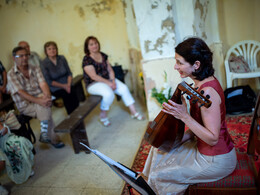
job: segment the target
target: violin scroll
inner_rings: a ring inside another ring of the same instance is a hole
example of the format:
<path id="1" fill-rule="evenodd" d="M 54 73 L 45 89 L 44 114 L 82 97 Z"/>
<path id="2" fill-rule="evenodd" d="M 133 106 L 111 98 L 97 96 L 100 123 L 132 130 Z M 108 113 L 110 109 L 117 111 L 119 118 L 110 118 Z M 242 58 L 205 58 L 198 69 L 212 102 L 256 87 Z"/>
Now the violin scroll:
<path id="1" fill-rule="evenodd" d="M 187 99 L 189 100 L 193 99 L 192 103 L 200 103 L 200 107 L 202 106 L 206 106 L 204 107 L 208 108 L 210 107 L 212 102 L 209 100 L 210 96 L 209 95 L 203 96 L 204 92 L 202 89 L 201 92 L 198 92 L 196 88 L 195 90 L 192 86 L 192 84 L 189 85 L 184 81 L 178 85 L 178 88 L 182 91 L 182 95 L 185 94 L 187 94 Z"/>

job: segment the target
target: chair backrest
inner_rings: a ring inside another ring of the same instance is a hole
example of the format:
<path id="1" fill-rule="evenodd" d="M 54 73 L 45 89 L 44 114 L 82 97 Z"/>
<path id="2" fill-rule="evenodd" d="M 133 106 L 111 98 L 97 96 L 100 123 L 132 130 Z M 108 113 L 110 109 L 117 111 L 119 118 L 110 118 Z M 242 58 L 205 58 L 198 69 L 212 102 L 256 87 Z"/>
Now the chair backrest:
<path id="1" fill-rule="evenodd" d="M 257 68 L 257 57 L 258 53 L 260 50 L 260 42 L 252 40 L 243 40 L 245 41 L 241 41 L 232 46 L 228 51 L 225 58 L 225 64 L 226 70 L 230 71 L 229 66 L 229 60 L 230 56 L 243 56 L 246 61 L 248 64 L 250 69 L 253 70 L 256 68 Z"/>
<path id="2" fill-rule="evenodd" d="M 260 94 L 259 92 L 258 97 L 256 103 L 255 108 L 251 125 L 249 135 L 248 141 L 247 152 L 250 155 L 254 155 L 256 151 L 260 156 Z"/>

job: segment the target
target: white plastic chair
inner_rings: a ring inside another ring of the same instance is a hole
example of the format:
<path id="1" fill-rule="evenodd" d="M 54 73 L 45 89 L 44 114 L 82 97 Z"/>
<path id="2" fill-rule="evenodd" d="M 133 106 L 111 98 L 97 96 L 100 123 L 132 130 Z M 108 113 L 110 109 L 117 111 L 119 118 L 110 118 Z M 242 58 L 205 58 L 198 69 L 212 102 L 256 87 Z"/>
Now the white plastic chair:
<path id="1" fill-rule="evenodd" d="M 260 50 L 260 42 L 252 40 L 244 40 L 246 41 L 241 41 L 232 46 L 228 51 L 226 56 L 225 59 L 225 66 L 226 74 L 227 88 L 228 88 L 232 87 L 232 81 L 235 79 L 239 79 L 244 78 L 242 79 L 249 78 L 259 78 L 260 76 L 260 69 L 257 64 L 257 57 Z M 252 72 L 239 73 L 231 72 L 230 69 L 229 64 L 229 60 L 230 56 L 243 56 L 245 60 L 248 64 L 251 71 Z M 235 80 L 236 84 L 237 86 L 237 80 Z"/>

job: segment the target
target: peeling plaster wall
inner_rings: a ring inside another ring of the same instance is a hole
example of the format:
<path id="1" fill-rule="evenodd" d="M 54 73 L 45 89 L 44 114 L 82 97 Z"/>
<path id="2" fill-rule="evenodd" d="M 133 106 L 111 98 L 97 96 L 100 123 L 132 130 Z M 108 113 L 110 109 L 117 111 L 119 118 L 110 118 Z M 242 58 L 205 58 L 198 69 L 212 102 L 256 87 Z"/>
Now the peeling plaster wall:
<path id="1" fill-rule="evenodd" d="M 137 24 L 139 32 L 139 36 L 142 54 L 144 60 L 150 60 L 159 58 L 172 57 L 174 56 L 172 49 L 175 42 L 175 35 L 174 30 L 175 26 L 173 18 L 172 5 L 170 0 L 163 0 L 165 1 L 157 0 L 145 0 L 141 1 L 137 0 L 133 0 L 134 9 L 137 20 Z"/>
<path id="2" fill-rule="evenodd" d="M 174 58 L 174 48 L 178 42 L 182 41 L 186 37 L 194 34 L 193 27 L 194 14 L 193 1 L 189 0 L 179 1 L 166 1 L 156 0 L 154 1 L 150 0 L 141 1 L 135 0 L 133 1 L 139 32 L 139 36 L 143 60 L 143 71 L 147 106 L 148 110 L 149 120 L 153 120 L 161 109 L 161 108 L 155 99 L 151 97 L 151 90 L 155 87 L 160 91 L 164 81 L 164 71 L 166 71 L 168 76 L 168 82 L 172 87 L 174 92 L 177 86 L 181 81 L 179 74 L 174 68 L 175 61 Z"/>
<path id="3" fill-rule="evenodd" d="M 209 1 L 207 0 L 195 0 L 194 3 L 195 16 L 194 25 L 193 25 L 196 36 L 200 37 L 205 40 L 207 39 L 207 35 L 205 31 L 205 23 L 208 11 L 208 5 Z"/>
<path id="4" fill-rule="evenodd" d="M 200 37 L 204 40 L 205 40 L 211 49 L 213 53 L 213 64 L 215 71 L 215 75 L 218 79 L 223 88 L 225 88 L 225 75 L 224 60 L 222 50 L 222 44 L 219 37 L 219 28 L 218 24 L 217 11 L 216 0 L 194 0 L 194 17 L 195 15 L 194 24 L 194 32 L 196 36 Z"/>
<path id="5" fill-rule="evenodd" d="M 173 59 L 174 55 L 175 35 L 174 31 L 175 29 L 175 23 L 173 18 L 174 12 L 172 8 L 172 2 L 169 0 L 162 1 L 160 0 L 145 0 L 141 1 L 137 0 L 133 0 L 134 9 L 138 28 L 140 42 L 142 55 L 143 59 L 142 66 L 144 80 L 146 99 L 146 103 L 148 110 L 148 114 L 149 120 L 152 120 L 161 109 L 157 103 L 155 99 L 151 98 L 151 90 L 154 86 L 159 90 L 163 86 L 164 76 L 164 71 L 170 74 L 177 74 L 177 72 L 173 70 L 174 61 Z M 179 81 L 175 81 L 174 77 L 179 78 L 179 74 L 172 77 L 168 77 L 168 81 L 174 79 L 173 86 Z"/>
<path id="6" fill-rule="evenodd" d="M 133 5 L 132 0 L 123 0 L 125 16 L 126 25 L 128 37 L 129 43 L 129 47 L 138 50 L 140 50 L 140 41 L 138 35 L 138 29 L 136 24 L 136 20 Z"/>
<path id="7" fill-rule="evenodd" d="M 123 4 L 121 0 L 90 0 L 86 1 L 78 0 L 58 0 L 54 1 L 50 0 L 25 0 L 21 1 L 17 0 L 0 0 L 0 41 L 1 45 L 0 52 L 0 59 L 3 63 L 5 67 L 9 70 L 13 64 L 11 58 L 11 52 L 20 40 L 25 40 L 29 42 L 31 46 L 31 50 L 39 53 L 41 57 L 45 57 L 43 49 L 44 43 L 51 40 L 57 42 L 60 54 L 64 54 L 67 59 L 74 75 L 81 74 L 82 70 L 81 65 L 84 54 L 83 47 L 85 38 L 90 35 L 96 36 L 100 41 L 102 51 L 108 54 L 111 63 L 114 64 L 116 62 L 123 65 L 123 67 L 128 69 L 130 61 L 129 54 L 129 45 Z"/>
<path id="8" fill-rule="evenodd" d="M 174 0 L 173 3 L 173 11 L 175 27 L 175 35 L 176 45 L 181 42 L 187 37 L 194 35 L 194 28 L 193 24 L 194 18 L 194 8 L 193 1 L 189 0 L 185 0 L 177 1 L 179 0 Z"/>
<path id="9" fill-rule="evenodd" d="M 144 89 L 141 78 L 140 79 L 139 73 L 142 72 L 142 67 L 141 63 L 142 57 L 140 47 L 140 42 L 138 34 L 138 29 L 136 23 L 136 21 L 132 0 L 123 0 L 125 16 L 126 25 L 129 43 L 130 66 L 128 75 L 126 76 L 130 75 L 131 79 L 132 88 L 131 90 L 133 94 L 144 102 L 144 96 L 143 91 Z"/>
<path id="10" fill-rule="evenodd" d="M 163 72 L 166 71 L 168 75 L 168 80 L 174 91 L 181 80 L 178 72 L 174 68 L 175 61 L 174 58 L 174 50 L 175 46 L 186 38 L 192 36 L 198 36 L 204 39 L 212 49 L 218 53 L 214 57 L 214 63 L 218 77 L 221 69 L 219 68 L 223 60 L 223 55 L 221 55 L 221 45 L 219 42 L 218 27 L 215 28 L 214 34 L 212 34 L 212 26 L 218 22 L 214 17 L 216 16 L 216 0 L 184 0 L 180 1 L 176 0 L 168 1 L 154 0 L 146 0 L 141 2 L 137 0 L 133 1 L 136 15 L 142 54 L 144 59 L 143 64 L 143 70 L 145 85 L 146 98 L 149 116 L 149 120 L 152 120 L 158 113 L 161 109 L 156 100 L 151 97 L 151 90 L 155 87 L 160 91 L 164 81 Z M 190 84 L 191 80 L 187 79 Z"/>

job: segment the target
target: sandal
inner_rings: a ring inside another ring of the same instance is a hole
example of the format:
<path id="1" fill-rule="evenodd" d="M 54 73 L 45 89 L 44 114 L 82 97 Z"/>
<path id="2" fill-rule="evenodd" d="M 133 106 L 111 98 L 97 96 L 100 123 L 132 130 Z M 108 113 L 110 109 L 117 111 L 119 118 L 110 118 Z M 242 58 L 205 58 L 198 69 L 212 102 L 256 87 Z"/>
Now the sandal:
<path id="1" fill-rule="evenodd" d="M 139 113 L 137 112 L 133 115 L 131 115 L 131 118 L 136 119 L 140 121 L 146 119 Z"/>
<path id="2" fill-rule="evenodd" d="M 100 122 L 104 125 L 103 126 L 107 127 L 111 125 L 111 124 L 108 118 L 100 118 Z"/>

